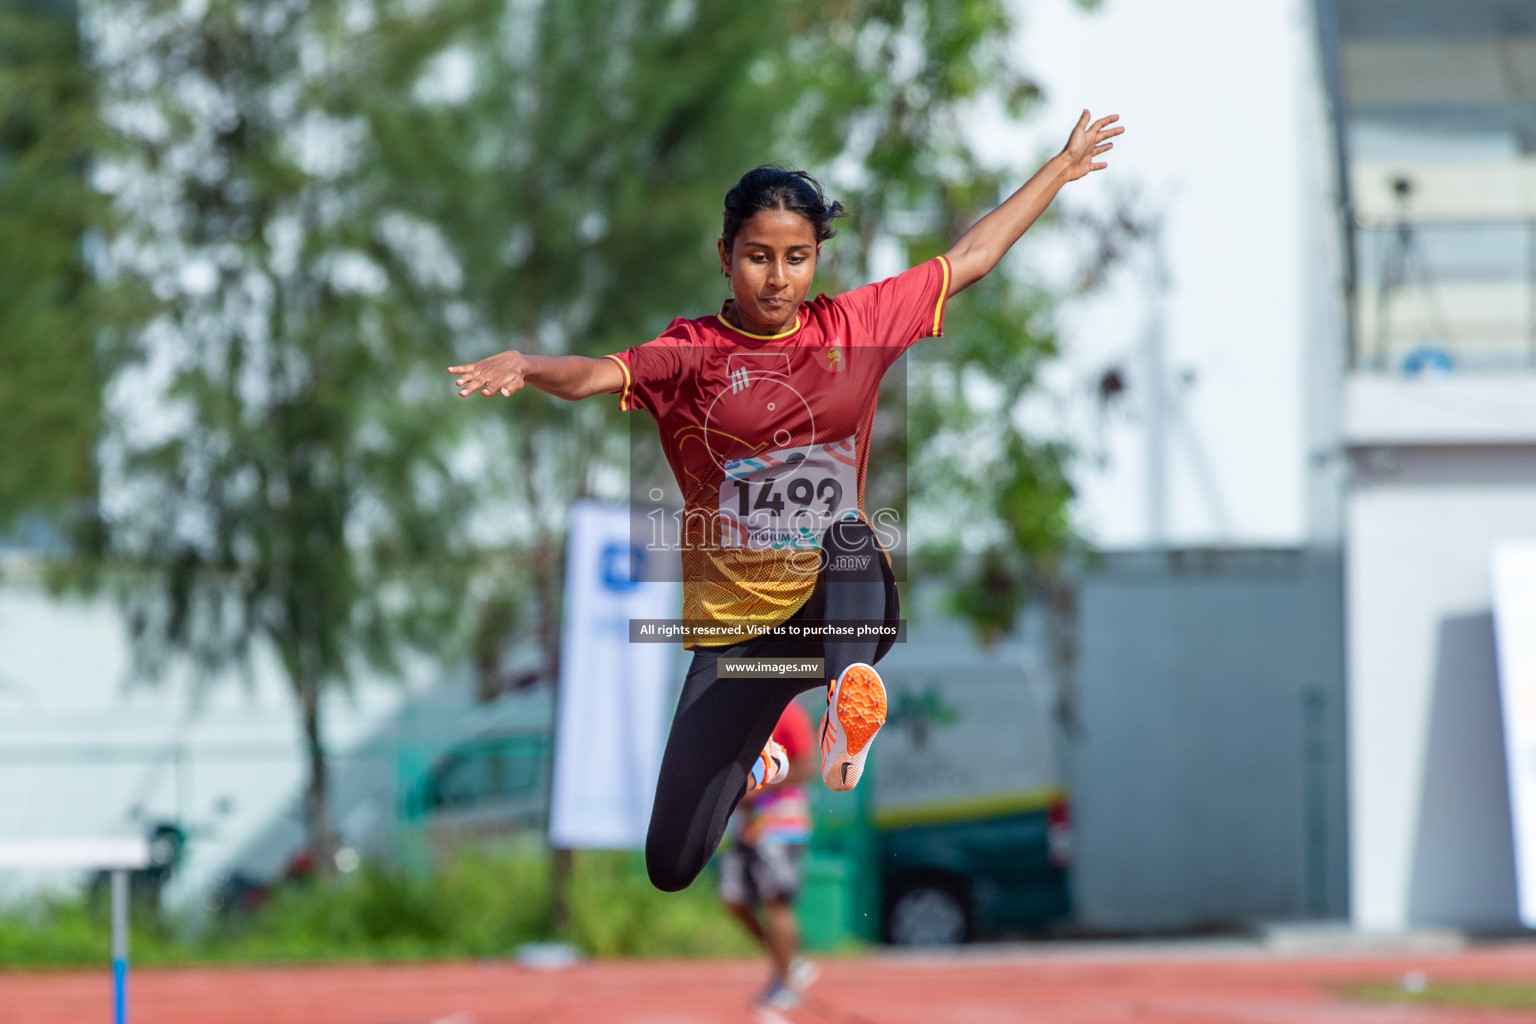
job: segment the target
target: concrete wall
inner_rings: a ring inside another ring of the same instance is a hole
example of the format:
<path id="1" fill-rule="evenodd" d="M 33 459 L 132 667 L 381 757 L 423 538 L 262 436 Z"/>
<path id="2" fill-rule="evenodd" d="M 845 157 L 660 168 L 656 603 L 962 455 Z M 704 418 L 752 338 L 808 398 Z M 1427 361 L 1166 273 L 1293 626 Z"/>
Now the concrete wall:
<path id="1" fill-rule="evenodd" d="M 1071 750 L 1077 852 L 1074 885 L 1079 919 L 1088 928 L 1121 931 L 1188 929 L 1270 920 L 1343 916 L 1346 904 L 1342 643 L 1340 557 L 1327 550 L 1181 551 L 1111 556 L 1081 583 L 1078 674 L 1083 727 Z"/>
<path id="2" fill-rule="evenodd" d="M 1490 605 L 1490 548 L 1500 540 L 1536 538 L 1536 380 L 1516 378 L 1431 381 L 1364 379 L 1351 382 L 1346 417 L 1353 470 L 1348 505 L 1347 609 L 1349 678 L 1352 919 L 1363 929 L 1392 930 L 1429 925 L 1500 931 L 1517 926 L 1512 836 Z"/>

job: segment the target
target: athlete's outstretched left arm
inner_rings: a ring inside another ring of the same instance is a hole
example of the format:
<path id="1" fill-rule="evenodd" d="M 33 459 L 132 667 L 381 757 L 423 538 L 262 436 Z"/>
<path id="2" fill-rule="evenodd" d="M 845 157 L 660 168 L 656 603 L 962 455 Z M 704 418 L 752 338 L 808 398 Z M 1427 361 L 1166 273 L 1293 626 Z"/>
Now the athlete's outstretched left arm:
<path id="1" fill-rule="evenodd" d="M 1114 146 L 1108 140 L 1124 132 L 1124 127 L 1108 127 L 1118 120 L 1118 115 L 1109 115 L 1089 124 L 1090 112 L 1084 110 L 1065 147 L 1001 205 L 972 226 L 945 255 L 951 267 L 949 295 L 954 295 L 984 277 L 1043 212 L 1063 185 L 1108 165 L 1094 160 Z"/>

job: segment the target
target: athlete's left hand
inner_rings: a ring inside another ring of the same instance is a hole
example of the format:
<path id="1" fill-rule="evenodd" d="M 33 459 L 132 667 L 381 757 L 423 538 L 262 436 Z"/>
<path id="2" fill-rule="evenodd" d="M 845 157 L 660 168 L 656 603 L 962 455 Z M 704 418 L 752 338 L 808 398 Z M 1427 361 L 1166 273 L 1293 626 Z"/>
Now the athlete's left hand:
<path id="1" fill-rule="evenodd" d="M 1066 163 L 1068 181 L 1076 180 L 1093 171 L 1105 169 L 1107 162 L 1095 162 L 1094 158 L 1113 148 L 1113 142 L 1106 141 L 1124 132 L 1124 127 L 1107 127 L 1118 120 L 1119 115 L 1109 115 L 1089 124 L 1090 112 L 1085 109 L 1061 153 Z"/>

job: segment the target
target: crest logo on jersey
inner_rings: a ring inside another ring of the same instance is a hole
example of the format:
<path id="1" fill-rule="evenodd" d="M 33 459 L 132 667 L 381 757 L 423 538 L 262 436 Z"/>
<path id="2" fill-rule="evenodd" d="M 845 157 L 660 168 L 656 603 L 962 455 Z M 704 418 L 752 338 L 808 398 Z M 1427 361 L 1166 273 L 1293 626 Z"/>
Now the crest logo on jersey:
<path id="1" fill-rule="evenodd" d="M 738 393 L 747 388 L 750 383 L 750 378 L 748 370 L 744 367 L 739 367 L 731 372 L 730 377 L 732 393 Z"/>
<path id="2" fill-rule="evenodd" d="M 840 340 L 839 340 L 826 350 L 826 355 L 830 368 L 832 372 L 841 372 L 843 367 L 842 352 L 840 346 Z"/>

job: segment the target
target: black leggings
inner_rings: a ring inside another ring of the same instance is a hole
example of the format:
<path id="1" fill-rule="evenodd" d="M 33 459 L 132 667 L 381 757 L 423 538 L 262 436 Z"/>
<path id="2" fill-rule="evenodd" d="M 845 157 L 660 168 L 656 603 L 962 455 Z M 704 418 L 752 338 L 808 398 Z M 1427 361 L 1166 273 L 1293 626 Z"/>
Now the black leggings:
<path id="1" fill-rule="evenodd" d="M 853 662 L 875 663 L 890 649 L 891 638 L 830 642 L 819 638 L 792 642 L 757 639 L 729 646 L 696 649 L 684 682 L 663 755 L 646 844 L 646 861 L 650 880 L 660 891 L 679 891 L 692 883 L 718 846 L 734 808 L 745 793 L 750 770 L 788 703 L 802 691 L 823 687 Z M 868 524 L 847 519 L 830 526 L 823 540 L 821 568 L 811 598 L 789 621 L 841 619 L 896 623 L 900 615 L 893 574 Z M 734 677 L 718 680 L 716 663 L 720 657 L 824 658 L 826 679 Z"/>

